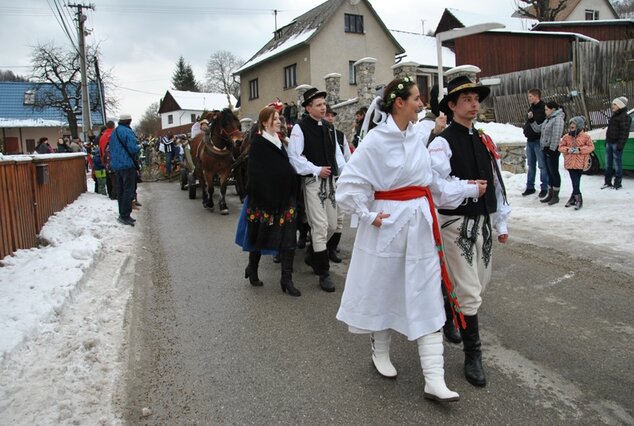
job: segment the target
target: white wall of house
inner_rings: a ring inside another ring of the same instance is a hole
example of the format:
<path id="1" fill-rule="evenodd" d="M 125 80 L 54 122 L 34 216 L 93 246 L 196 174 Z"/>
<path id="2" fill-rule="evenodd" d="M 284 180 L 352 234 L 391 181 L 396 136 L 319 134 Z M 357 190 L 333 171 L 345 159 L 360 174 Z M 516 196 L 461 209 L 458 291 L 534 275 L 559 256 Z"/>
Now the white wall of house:
<path id="1" fill-rule="evenodd" d="M 386 84 L 393 79 L 393 72 L 391 67 L 394 63 L 394 57 L 397 52 L 397 48 L 385 32 L 363 1 L 353 5 L 348 2 L 344 2 L 336 14 L 328 21 L 326 25 L 316 36 L 311 45 L 311 58 L 328 58 L 323 60 L 311 61 L 311 85 L 324 89 L 324 76 L 330 73 L 338 73 L 342 75 L 340 97 L 343 100 L 357 97 L 357 86 L 349 84 L 349 61 L 355 61 L 367 57 L 372 57 L 377 60 L 376 65 L 375 78 L 376 82 Z M 345 32 L 344 14 L 362 15 L 364 24 L 364 34 L 350 33 Z"/>
<path id="2" fill-rule="evenodd" d="M 566 19 L 566 21 L 573 21 L 586 20 L 586 10 L 591 10 L 598 11 L 598 19 L 601 20 L 614 19 L 618 19 L 618 16 L 615 16 L 611 8 L 607 4 L 607 0 L 581 0 L 581 1 L 570 15 Z"/>
<path id="3" fill-rule="evenodd" d="M 160 114 L 161 118 L 161 128 L 164 129 L 170 128 L 178 126 L 185 124 L 190 124 L 196 121 L 196 119 L 202 112 L 202 110 L 180 110 L 176 111 L 168 112 Z"/>

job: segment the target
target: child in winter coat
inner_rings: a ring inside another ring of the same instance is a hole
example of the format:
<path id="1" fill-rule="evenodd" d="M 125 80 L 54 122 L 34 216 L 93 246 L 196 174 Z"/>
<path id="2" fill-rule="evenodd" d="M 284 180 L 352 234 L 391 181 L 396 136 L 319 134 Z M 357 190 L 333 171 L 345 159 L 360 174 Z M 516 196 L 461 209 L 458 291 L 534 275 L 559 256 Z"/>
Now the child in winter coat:
<path id="1" fill-rule="evenodd" d="M 95 192 L 103 195 L 107 195 L 106 184 L 106 171 L 104 165 L 102 164 L 99 147 L 98 145 L 94 145 L 92 153 L 93 159 L 93 163 L 92 176 L 95 182 Z"/>
<path id="2" fill-rule="evenodd" d="M 572 194 L 565 207 L 575 206 L 575 210 L 579 210 L 583 205 L 583 201 L 580 189 L 580 180 L 587 163 L 590 159 L 590 153 L 594 151 L 594 145 L 589 135 L 584 131 L 585 125 L 585 119 L 579 115 L 569 120 L 569 132 L 563 137 L 559 146 L 559 151 L 564 155 L 564 167 L 569 171 L 573 189 Z"/>

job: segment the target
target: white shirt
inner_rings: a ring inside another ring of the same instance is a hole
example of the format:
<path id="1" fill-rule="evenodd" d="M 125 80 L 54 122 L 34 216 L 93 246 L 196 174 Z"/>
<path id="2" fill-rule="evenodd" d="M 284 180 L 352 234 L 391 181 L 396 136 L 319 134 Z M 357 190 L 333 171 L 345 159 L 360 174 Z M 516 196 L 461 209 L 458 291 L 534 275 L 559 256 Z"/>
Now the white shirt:
<path id="1" fill-rule="evenodd" d="M 310 175 L 317 177 L 320 175 L 322 166 L 318 166 L 309 161 L 303 154 L 304 148 L 304 136 L 299 124 L 295 124 L 292 129 L 288 149 L 289 161 L 299 175 Z M 335 148 L 335 153 L 337 165 L 340 173 L 343 171 L 346 161 L 338 145 Z M 318 124 L 323 125 L 321 119 Z"/>

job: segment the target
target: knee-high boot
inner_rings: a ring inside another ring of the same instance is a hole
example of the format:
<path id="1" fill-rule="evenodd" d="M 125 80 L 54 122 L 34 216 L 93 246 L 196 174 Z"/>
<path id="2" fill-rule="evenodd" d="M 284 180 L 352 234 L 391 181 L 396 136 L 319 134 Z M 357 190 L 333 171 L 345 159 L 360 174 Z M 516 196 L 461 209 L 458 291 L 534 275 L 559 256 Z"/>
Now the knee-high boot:
<path id="1" fill-rule="evenodd" d="M 486 386 L 486 379 L 482 364 L 481 343 L 479 333 L 478 316 L 477 315 L 463 315 L 468 328 L 460 330 L 462 337 L 465 356 L 464 369 L 465 376 L 468 382 L 475 386 Z"/>
<path id="2" fill-rule="evenodd" d="M 293 264 L 295 252 L 294 250 L 285 250 L 280 252 L 281 262 L 281 277 L 280 284 L 283 292 L 288 292 L 289 295 L 297 297 L 301 296 L 301 292 L 297 289 L 296 289 L 292 280 Z"/>
<path id="3" fill-rule="evenodd" d="M 391 338 L 389 329 L 371 333 L 372 353 L 372 360 L 375 367 L 380 374 L 385 377 L 392 378 L 397 377 L 397 371 L 391 362 L 389 354 L 390 348 Z"/>
<path id="4" fill-rule="evenodd" d="M 443 286 L 442 291 L 443 291 L 444 307 L 446 315 L 446 319 L 445 323 L 443 327 L 443 333 L 445 337 L 449 342 L 458 344 L 462 341 L 460 333 L 457 330 L 453 321 L 453 315 L 448 297 L 446 295 L 446 291 Z"/>
<path id="5" fill-rule="evenodd" d="M 327 243 L 327 248 L 329 260 L 336 263 L 341 263 L 342 259 L 338 256 L 336 251 L 342 234 L 337 232 L 333 234 Z"/>
<path id="6" fill-rule="evenodd" d="M 259 263 L 261 256 L 261 251 L 253 251 L 249 253 L 249 262 L 245 270 L 245 278 L 248 278 L 252 286 L 263 286 L 263 282 L 259 279 L 258 274 L 258 269 Z"/>
<path id="7" fill-rule="evenodd" d="M 417 339 L 417 342 L 421 365 L 425 379 L 424 396 L 426 398 L 444 402 L 459 401 L 459 394 L 448 389 L 444 377 L 443 338 L 441 332 L 435 332 Z"/>

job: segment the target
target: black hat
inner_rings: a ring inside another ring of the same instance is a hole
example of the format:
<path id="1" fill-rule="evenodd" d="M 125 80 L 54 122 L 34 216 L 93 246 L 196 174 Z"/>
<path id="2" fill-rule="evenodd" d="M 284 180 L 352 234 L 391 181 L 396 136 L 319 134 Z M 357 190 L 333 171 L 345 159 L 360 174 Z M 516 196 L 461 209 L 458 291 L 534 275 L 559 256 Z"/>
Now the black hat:
<path id="1" fill-rule="evenodd" d="M 301 105 L 303 106 L 301 107 L 306 107 L 313 99 L 321 97 L 326 98 L 327 94 L 326 92 L 321 92 L 316 88 L 310 88 L 303 94 L 304 100 Z"/>
<path id="2" fill-rule="evenodd" d="M 338 113 L 334 111 L 330 105 L 328 103 L 326 106 L 326 113 L 328 114 L 332 114 L 333 116 L 337 116 Z"/>
<path id="3" fill-rule="evenodd" d="M 448 105 L 449 96 L 467 91 L 470 92 L 476 92 L 479 96 L 479 101 L 481 102 L 485 100 L 490 93 L 490 88 L 476 83 L 476 74 L 481 71 L 478 67 L 470 65 L 463 65 L 449 70 L 445 75 L 451 79 L 447 84 L 447 93 L 439 103 L 439 110 L 449 115 L 451 111 Z"/>

